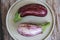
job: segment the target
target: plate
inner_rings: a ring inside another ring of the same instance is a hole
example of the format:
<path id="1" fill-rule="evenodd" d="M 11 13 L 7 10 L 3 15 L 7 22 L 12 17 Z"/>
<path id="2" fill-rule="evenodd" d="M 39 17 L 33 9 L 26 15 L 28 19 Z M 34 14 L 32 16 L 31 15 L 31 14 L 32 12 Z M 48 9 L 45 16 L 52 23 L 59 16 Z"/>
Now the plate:
<path id="1" fill-rule="evenodd" d="M 6 26 L 8 31 L 12 38 L 13 36 L 13 39 L 18 40 L 39 40 L 46 39 L 52 34 L 54 27 L 55 23 L 54 25 L 55 21 L 55 18 L 54 13 L 52 9 L 48 4 L 41 1 L 33 0 L 20 0 L 22 1 L 17 1 L 12 5 L 8 11 L 6 18 Z M 43 34 L 41 34 L 31 37 L 25 37 L 21 35 L 17 32 L 17 28 L 19 24 L 19 22 L 15 23 L 14 23 L 13 19 L 15 15 L 15 14 L 19 8 L 27 4 L 31 4 L 32 3 L 36 3 L 41 4 L 45 6 L 47 8 L 48 12 L 47 16 L 42 18 L 41 16 L 39 20 L 42 20 L 39 22 L 48 21 L 50 22 L 50 26 L 47 28 Z"/>

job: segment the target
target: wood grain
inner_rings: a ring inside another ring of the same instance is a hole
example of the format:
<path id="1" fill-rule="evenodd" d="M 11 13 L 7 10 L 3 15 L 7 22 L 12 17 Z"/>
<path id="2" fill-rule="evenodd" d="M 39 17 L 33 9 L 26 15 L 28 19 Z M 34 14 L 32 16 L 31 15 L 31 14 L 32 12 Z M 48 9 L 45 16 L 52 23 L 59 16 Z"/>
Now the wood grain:
<path id="1" fill-rule="evenodd" d="M 11 1 L 13 0 L 1 0 L 1 6 L 2 18 L 2 26 L 4 33 L 4 40 L 13 40 L 11 36 L 9 34 L 6 28 L 6 16 L 7 12 L 10 7 L 15 1 L 16 0 Z"/>
<path id="2" fill-rule="evenodd" d="M 54 30 L 52 34 L 47 40 L 60 40 L 60 24 L 59 26 L 60 22 L 60 0 L 46 0 L 46 1 L 52 8 L 53 9 L 57 19 L 56 18 L 57 22 L 57 27 L 55 24 Z M 16 0 L 1 0 L 1 6 L 2 18 L 2 25 L 3 23 L 2 27 L 4 32 L 4 40 L 13 40 L 11 36 L 9 34 L 6 28 L 6 22 L 5 18 L 6 20 L 6 15 L 8 10 L 10 7 Z"/>

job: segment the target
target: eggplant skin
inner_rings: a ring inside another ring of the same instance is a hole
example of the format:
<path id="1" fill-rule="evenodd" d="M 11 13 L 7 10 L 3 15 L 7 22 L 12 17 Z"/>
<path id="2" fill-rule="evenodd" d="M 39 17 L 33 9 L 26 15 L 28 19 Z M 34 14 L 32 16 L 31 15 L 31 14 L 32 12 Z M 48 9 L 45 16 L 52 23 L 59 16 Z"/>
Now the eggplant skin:
<path id="1" fill-rule="evenodd" d="M 18 13 L 20 13 L 21 17 L 28 16 L 34 16 L 45 17 L 47 14 L 47 8 L 44 6 L 40 4 L 29 4 L 25 5 L 23 7 L 19 8 Z"/>
<path id="2" fill-rule="evenodd" d="M 37 35 L 42 33 L 42 28 L 40 26 L 28 24 L 20 24 L 17 30 L 19 34 L 24 36 L 29 37 Z"/>

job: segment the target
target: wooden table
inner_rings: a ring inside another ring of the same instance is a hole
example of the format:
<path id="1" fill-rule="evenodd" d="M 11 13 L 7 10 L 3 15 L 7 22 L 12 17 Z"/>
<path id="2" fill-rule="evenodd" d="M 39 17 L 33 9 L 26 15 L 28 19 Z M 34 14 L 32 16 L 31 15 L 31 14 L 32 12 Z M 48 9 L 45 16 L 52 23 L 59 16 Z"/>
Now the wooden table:
<path id="1" fill-rule="evenodd" d="M 46 1 L 53 9 L 56 15 L 55 19 L 56 17 L 57 19 L 55 20 L 57 20 L 56 24 L 57 22 L 57 26 L 54 27 L 54 30 L 52 34 L 47 40 L 60 40 L 60 24 L 59 26 L 60 22 L 59 23 L 60 19 L 60 0 L 46 0 Z M 4 40 L 13 40 L 13 39 L 9 34 L 6 28 L 6 20 L 5 20 L 7 12 L 11 5 L 16 1 L 18 0 L 1 0 L 1 7 L 2 19 L 2 25 L 4 36 Z"/>

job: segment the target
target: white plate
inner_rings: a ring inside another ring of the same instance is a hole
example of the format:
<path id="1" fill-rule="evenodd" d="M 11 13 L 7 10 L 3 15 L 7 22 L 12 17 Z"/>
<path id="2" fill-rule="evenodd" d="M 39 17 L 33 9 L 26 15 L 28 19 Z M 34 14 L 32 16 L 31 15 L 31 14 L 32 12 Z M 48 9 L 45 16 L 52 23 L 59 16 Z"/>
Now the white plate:
<path id="1" fill-rule="evenodd" d="M 53 31 L 54 24 L 55 20 L 54 13 L 53 11 L 48 4 L 40 1 L 34 0 L 21 0 L 23 1 L 18 1 L 13 4 L 10 8 L 7 14 L 6 19 L 6 23 L 7 29 L 9 33 L 13 38 L 13 39 L 18 40 L 40 40 L 45 39 L 50 36 Z M 18 9 L 24 5 L 29 4 L 31 3 L 36 3 L 44 5 L 47 9 L 48 11 L 48 13 L 46 17 L 40 17 L 40 19 L 38 21 L 40 20 L 40 22 L 47 21 L 49 21 L 51 24 L 50 25 L 43 34 L 40 34 L 33 37 L 25 37 L 21 35 L 17 32 L 17 28 L 19 24 L 20 23 L 14 23 L 13 19 L 15 14 Z"/>

